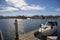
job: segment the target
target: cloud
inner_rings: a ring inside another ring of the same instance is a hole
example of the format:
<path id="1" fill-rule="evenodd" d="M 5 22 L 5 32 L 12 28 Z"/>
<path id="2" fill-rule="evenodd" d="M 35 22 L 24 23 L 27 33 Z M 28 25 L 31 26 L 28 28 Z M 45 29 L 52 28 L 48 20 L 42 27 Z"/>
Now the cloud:
<path id="1" fill-rule="evenodd" d="M 54 11 L 59 11 L 60 13 L 60 8 L 58 8 Z"/>
<path id="2" fill-rule="evenodd" d="M 30 5 L 30 6 L 24 1 L 26 0 L 5 0 L 9 5 L 19 8 L 22 10 L 44 10 L 45 8 L 46 7 L 42 7 L 38 5 Z"/>
<path id="3" fill-rule="evenodd" d="M 13 7 L 7 6 L 5 6 L 1 5 L 3 6 L 0 5 L 0 12 L 12 11 L 17 10 L 19 9 Z"/>
<path id="4" fill-rule="evenodd" d="M 23 10 L 44 10 L 45 8 L 46 7 L 35 6 L 31 5 L 33 6 L 24 6 L 20 8 Z"/>

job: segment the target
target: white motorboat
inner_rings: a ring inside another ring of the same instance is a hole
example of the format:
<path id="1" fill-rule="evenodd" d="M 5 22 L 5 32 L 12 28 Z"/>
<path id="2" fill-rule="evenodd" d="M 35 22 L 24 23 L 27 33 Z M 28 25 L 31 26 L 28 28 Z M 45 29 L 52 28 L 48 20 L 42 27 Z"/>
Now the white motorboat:
<path id="1" fill-rule="evenodd" d="M 39 28 L 39 32 L 46 36 L 49 35 L 54 34 L 52 33 L 56 32 L 57 28 L 57 22 L 55 21 L 49 21 L 44 24 L 41 24 L 41 27 Z"/>
<path id="2" fill-rule="evenodd" d="M 0 40 L 3 40 L 3 36 L 1 30 L 0 31 Z"/>

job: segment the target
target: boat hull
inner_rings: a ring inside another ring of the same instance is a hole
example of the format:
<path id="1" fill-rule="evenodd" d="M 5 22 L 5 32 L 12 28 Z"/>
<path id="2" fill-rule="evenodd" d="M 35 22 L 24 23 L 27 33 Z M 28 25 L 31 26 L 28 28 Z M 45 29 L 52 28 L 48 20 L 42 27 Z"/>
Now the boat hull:
<path id="1" fill-rule="evenodd" d="M 55 25 L 53 28 L 54 29 L 49 28 L 45 29 L 41 29 L 40 27 L 39 32 L 46 36 L 53 34 L 55 32 L 56 32 L 57 29 Z"/>

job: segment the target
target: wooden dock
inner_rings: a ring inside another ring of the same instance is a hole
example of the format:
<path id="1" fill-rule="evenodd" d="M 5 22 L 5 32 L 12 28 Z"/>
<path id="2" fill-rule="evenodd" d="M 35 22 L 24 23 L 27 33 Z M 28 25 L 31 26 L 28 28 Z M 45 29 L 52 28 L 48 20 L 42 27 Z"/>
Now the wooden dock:
<path id="1" fill-rule="evenodd" d="M 33 30 L 33 31 L 27 33 L 19 36 L 19 40 L 42 40 L 35 37 L 34 36 L 34 32 L 38 31 L 37 30 Z M 47 40 L 57 40 L 57 36 L 47 36 Z"/>

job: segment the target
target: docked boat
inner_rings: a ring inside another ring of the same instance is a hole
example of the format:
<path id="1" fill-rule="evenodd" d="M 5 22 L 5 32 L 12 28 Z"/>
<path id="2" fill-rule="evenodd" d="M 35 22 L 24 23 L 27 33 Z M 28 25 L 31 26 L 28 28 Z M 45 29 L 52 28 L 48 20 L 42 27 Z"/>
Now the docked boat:
<path id="1" fill-rule="evenodd" d="M 39 32 L 44 35 L 47 36 L 48 35 L 52 35 L 55 31 L 56 33 L 57 27 L 57 22 L 55 21 L 48 21 L 44 24 L 41 24 L 41 27 L 39 28 Z"/>
<path id="2" fill-rule="evenodd" d="M 0 33 L 0 40 L 3 40 L 3 36 L 1 30 Z"/>
<path id="3" fill-rule="evenodd" d="M 47 36 L 56 36 L 57 26 L 57 22 L 55 21 L 48 21 L 44 24 L 41 24 L 39 30 L 35 32 L 34 31 L 34 36 L 39 39 L 43 40 L 47 40 Z"/>

